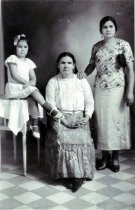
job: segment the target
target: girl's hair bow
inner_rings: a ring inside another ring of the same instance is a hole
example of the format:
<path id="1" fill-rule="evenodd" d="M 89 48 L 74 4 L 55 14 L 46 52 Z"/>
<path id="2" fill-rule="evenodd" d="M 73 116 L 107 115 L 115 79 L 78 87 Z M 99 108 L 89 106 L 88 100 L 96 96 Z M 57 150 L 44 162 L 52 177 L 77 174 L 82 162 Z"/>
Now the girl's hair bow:
<path id="1" fill-rule="evenodd" d="M 22 37 L 24 37 L 25 39 L 26 35 L 22 34 L 18 35 L 14 38 L 14 44 L 13 42 L 14 46 L 17 46 L 18 42 L 21 38 Z"/>

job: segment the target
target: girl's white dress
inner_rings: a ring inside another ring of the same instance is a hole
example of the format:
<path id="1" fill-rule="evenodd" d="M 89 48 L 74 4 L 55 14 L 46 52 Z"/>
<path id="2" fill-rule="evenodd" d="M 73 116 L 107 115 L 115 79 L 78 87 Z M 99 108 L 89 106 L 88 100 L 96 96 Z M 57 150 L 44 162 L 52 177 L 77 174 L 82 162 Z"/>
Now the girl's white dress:
<path id="1" fill-rule="evenodd" d="M 29 74 L 31 69 L 35 69 L 36 67 L 35 63 L 31 60 L 29 58 L 25 58 L 24 60 L 19 59 L 16 55 L 11 55 L 6 59 L 5 64 L 7 68 L 7 73 L 8 81 L 5 88 L 5 94 L 7 99 L 17 99 L 26 98 L 35 90 L 37 90 L 37 88 L 33 86 L 30 86 L 26 88 L 23 88 L 23 84 L 19 84 L 12 78 L 9 67 L 8 63 L 13 63 L 17 65 L 16 74 L 21 77 L 27 81 L 29 81 Z"/>
<path id="2" fill-rule="evenodd" d="M 36 66 L 33 61 L 27 58 L 23 61 L 18 58 L 17 56 L 13 55 L 11 55 L 6 59 L 5 64 L 7 68 L 7 72 L 8 80 L 6 85 L 5 90 L 6 99 L 24 99 L 28 97 L 33 91 L 37 89 L 37 88 L 33 86 L 29 86 L 28 88 L 23 88 L 23 84 L 17 84 L 15 80 L 12 77 L 10 72 L 8 63 L 13 63 L 17 65 L 17 69 L 16 74 L 17 74 L 21 77 L 27 81 L 29 81 L 29 74 L 30 70 L 36 68 Z M 28 105 L 27 100 L 1 100 L 0 107 L 0 116 L 9 120 L 8 122 L 8 126 L 9 128 L 15 135 L 25 127 L 26 123 L 29 119 Z M 43 111 L 42 107 L 38 104 L 40 117 L 43 117 Z"/>

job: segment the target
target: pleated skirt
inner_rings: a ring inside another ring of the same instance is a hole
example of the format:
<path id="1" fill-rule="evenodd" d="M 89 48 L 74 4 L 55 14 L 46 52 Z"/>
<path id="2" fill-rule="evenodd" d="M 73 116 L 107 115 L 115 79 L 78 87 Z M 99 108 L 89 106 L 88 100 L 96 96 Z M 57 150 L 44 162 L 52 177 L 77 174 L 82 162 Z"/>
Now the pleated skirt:
<path id="1" fill-rule="evenodd" d="M 51 177 L 55 179 L 60 178 L 86 178 L 93 179 L 94 175 L 95 167 L 95 151 L 93 143 L 93 138 L 92 140 L 89 126 L 88 122 L 84 127 L 78 128 L 68 128 L 66 127 L 58 121 L 54 121 L 52 118 L 48 119 L 47 136 L 45 144 L 45 161 L 46 169 Z M 75 121 L 82 117 L 84 113 L 78 113 L 76 114 L 65 114 L 65 117 L 70 121 Z"/>
<path id="2" fill-rule="evenodd" d="M 117 88 L 107 89 L 95 88 L 94 99 L 95 97 L 95 126 L 97 137 L 97 149 L 100 150 L 113 150 L 130 149 L 131 145 L 130 138 L 130 118 L 129 107 L 127 107 L 125 99 L 125 94 L 124 87 L 119 87 Z"/>

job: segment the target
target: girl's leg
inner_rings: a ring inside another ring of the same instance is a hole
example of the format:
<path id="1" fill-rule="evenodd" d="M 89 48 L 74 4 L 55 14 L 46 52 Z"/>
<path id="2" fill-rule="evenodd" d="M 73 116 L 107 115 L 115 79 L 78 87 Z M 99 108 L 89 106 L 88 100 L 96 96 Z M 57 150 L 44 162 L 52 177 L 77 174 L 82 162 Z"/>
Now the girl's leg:
<path id="1" fill-rule="evenodd" d="M 37 100 L 36 102 L 32 96 L 30 96 L 27 98 L 28 104 L 29 114 L 31 117 L 31 119 L 38 119 L 39 115 L 39 112 Z"/>
<path id="2" fill-rule="evenodd" d="M 35 100 L 36 101 L 42 106 L 46 103 L 46 102 L 44 98 L 38 90 L 36 90 L 32 92 L 31 95 Z"/>
<path id="3" fill-rule="evenodd" d="M 58 115 L 58 118 L 61 117 L 61 113 L 58 113 L 60 112 L 54 109 L 52 109 L 52 106 L 47 102 L 46 102 L 44 98 L 38 90 L 36 90 L 32 92 L 31 96 L 45 109 L 49 112 L 51 112 L 51 116 L 53 117 L 57 117 Z"/>
<path id="4" fill-rule="evenodd" d="M 33 135 L 35 138 L 40 138 L 40 136 L 38 124 L 38 119 L 39 115 L 38 104 L 33 98 L 34 97 L 29 96 L 27 100 L 28 100 L 28 106 L 30 118 L 31 123 L 32 127 Z"/>

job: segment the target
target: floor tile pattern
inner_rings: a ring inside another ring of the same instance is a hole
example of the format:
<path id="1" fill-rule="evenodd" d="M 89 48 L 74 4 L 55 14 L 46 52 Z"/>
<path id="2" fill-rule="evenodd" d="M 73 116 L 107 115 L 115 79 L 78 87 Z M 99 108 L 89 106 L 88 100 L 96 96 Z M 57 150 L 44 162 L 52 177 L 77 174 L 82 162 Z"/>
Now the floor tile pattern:
<path id="1" fill-rule="evenodd" d="M 7 137 L 2 145 L 2 170 L 0 174 L 0 210 L 6 210 L 11 209 L 15 210 L 19 209 L 26 210 L 35 210 L 33 209 L 42 210 L 135 210 L 135 150 L 126 151 L 120 152 L 120 163 L 121 169 L 119 173 L 114 173 L 110 170 L 106 169 L 102 171 L 95 171 L 95 176 L 93 181 L 85 181 L 82 187 L 78 191 L 74 193 L 69 189 L 66 188 L 59 183 L 54 182 L 50 180 L 44 168 L 43 151 L 41 151 L 41 166 L 39 169 L 37 166 L 36 147 L 36 143 L 33 139 L 28 142 L 28 173 L 26 177 L 23 176 L 22 161 L 21 141 L 19 138 L 17 147 L 18 149 L 18 155 L 17 153 L 18 160 L 16 165 L 13 160 L 12 147 L 12 140 L 8 134 Z M 41 147 L 44 147 L 43 142 L 41 142 Z"/>

